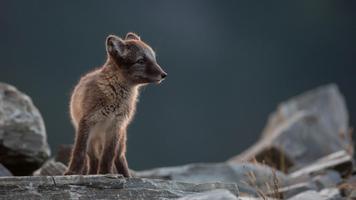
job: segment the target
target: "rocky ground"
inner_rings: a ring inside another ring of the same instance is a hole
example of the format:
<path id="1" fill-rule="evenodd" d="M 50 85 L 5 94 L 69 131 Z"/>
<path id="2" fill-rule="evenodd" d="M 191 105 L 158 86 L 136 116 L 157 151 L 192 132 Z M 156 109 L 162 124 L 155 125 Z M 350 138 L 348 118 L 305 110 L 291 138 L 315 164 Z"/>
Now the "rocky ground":
<path id="1" fill-rule="evenodd" d="M 62 145 L 55 156 L 51 157 L 43 121 L 40 112 L 33 104 L 30 98 L 12 86 L 0 82 L 0 199 L 106 199 L 153 199 L 208 200 L 286 199 L 297 200 L 356 199 L 356 170 L 353 157 L 354 150 L 345 102 L 336 85 L 326 85 L 292 98 L 280 104 L 275 112 L 271 114 L 259 141 L 244 152 L 226 161 L 219 163 L 194 163 L 181 166 L 156 168 L 142 171 L 133 171 L 134 178 L 126 179 L 119 175 L 112 175 L 62 176 L 67 164 L 71 145 Z"/>

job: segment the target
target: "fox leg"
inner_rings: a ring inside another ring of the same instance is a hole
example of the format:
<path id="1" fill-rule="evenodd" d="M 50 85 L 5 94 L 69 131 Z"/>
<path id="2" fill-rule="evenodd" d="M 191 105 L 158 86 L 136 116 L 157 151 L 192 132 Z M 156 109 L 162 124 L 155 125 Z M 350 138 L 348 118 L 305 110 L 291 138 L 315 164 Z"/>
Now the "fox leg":
<path id="1" fill-rule="evenodd" d="M 68 168 L 64 175 L 82 174 L 85 165 L 87 145 L 90 129 L 90 125 L 89 121 L 84 118 L 80 120 L 77 131 L 76 136 L 74 147 L 72 151 L 72 152 Z"/>
<path id="2" fill-rule="evenodd" d="M 129 170 L 128 164 L 126 158 L 126 142 L 127 138 L 126 133 L 125 131 L 120 131 L 119 134 L 119 147 L 118 152 L 116 156 L 115 163 L 116 169 L 118 174 L 122 174 L 125 177 L 131 177 Z"/>
<path id="3" fill-rule="evenodd" d="M 103 149 L 101 153 L 101 157 L 99 162 L 99 166 L 98 173 L 100 174 L 104 174 L 113 173 L 113 168 L 114 160 L 116 156 L 118 144 L 118 140 L 117 135 L 115 131 L 116 126 L 114 125 L 113 125 L 107 130 L 105 139 Z"/>

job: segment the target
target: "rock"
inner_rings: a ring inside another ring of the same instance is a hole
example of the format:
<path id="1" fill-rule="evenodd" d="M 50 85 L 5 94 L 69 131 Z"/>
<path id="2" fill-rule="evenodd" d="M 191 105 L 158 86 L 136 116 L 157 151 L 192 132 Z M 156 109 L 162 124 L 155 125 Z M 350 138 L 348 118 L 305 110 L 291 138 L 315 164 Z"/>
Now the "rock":
<path id="1" fill-rule="evenodd" d="M 46 137 L 46 133 L 44 123 L 40 113 L 34 105 L 29 97 L 16 89 L 15 87 L 4 83 L 0 83 L 0 162 L 10 170 L 15 175 L 28 175 L 40 167 L 43 162 L 49 157 L 50 153 Z"/>
<path id="2" fill-rule="evenodd" d="M 341 195 L 339 189 L 337 188 L 326 188 L 322 190 L 319 193 L 320 195 L 326 199 L 331 200 L 339 200 L 344 199 Z"/>
<path id="3" fill-rule="evenodd" d="M 68 165 L 71 154 L 71 153 L 73 146 L 74 145 L 68 144 L 63 144 L 59 145 L 55 159 L 57 161 L 62 163 L 66 165 Z"/>
<path id="4" fill-rule="evenodd" d="M 337 188 L 331 188 L 329 189 L 325 189 L 319 192 L 311 190 L 301 193 L 290 198 L 287 200 L 339 200 L 343 199 L 340 194 Z"/>
<path id="5" fill-rule="evenodd" d="M 356 199 L 356 175 L 349 177 L 348 179 L 344 181 L 345 182 L 339 185 L 340 191 L 344 197 L 345 196 L 349 197 L 349 199 Z"/>
<path id="6" fill-rule="evenodd" d="M 260 139 L 256 144 L 241 154 L 230 159 L 230 162 L 235 162 L 250 161 L 254 159 L 283 171 L 288 172 L 290 168 L 299 169 L 319 158 L 338 151 L 344 150 L 352 156 L 353 150 L 352 141 L 349 133 L 348 118 L 345 102 L 336 85 L 331 84 L 323 86 L 293 98 L 279 105 L 277 111 L 271 115 Z"/>
<path id="7" fill-rule="evenodd" d="M 47 161 L 46 161 L 42 167 L 34 172 L 34 175 L 37 176 L 54 176 L 63 175 L 67 168 L 67 166 L 60 162 L 57 162 L 52 159 L 51 159 Z"/>
<path id="8" fill-rule="evenodd" d="M 347 199 L 354 200 L 356 199 L 356 189 L 355 188 L 351 190 L 349 196 L 348 194 Z"/>
<path id="9" fill-rule="evenodd" d="M 265 196 L 277 196 L 274 194 L 278 193 L 280 197 L 282 197 L 285 199 L 306 191 L 313 190 L 318 191 L 329 188 L 335 188 L 339 186 L 343 181 L 343 180 L 338 172 L 333 170 L 325 170 L 321 171 L 315 172 L 308 174 L 301 174 L 300 176 L 294 177 L 289 176 L 291 184 L 287 186 L 278 188 L 278 190 L 276 191 L 267 192 Z"/>
<path id="10" fill-rule="evenodd" d="M 164 180 L 155 180 L 136 178 L 125 179 L 120 176 L 112 175 L 89 175 L 85 176 L 77 175 L 71 176 L 50 176 L 16 177 L 0 177 L 0 199 L 14 200 L 23 199 L 83 199 L 118 199 L 122 200 L 141 199 L 174 199 L 198 193 L 202 193 L 213 190 L 220 189 L 228 190 L 233 195 L 238 196 L 238 190 L 235 184 L 221 183 L 204 183 L 200 184 L 190 183 L 186 183 Z"/>
<path id="11" fill-rule="evenodd" d="M 238 198 L 233 194 L 229 191 L 224 189 L 219 189 L 215 190 L 209 191 L 206 192 L 193 194 L 182 197 L 176 200 L 238 200 Z"/>
<path id="12" fill-rule="evenodd" d="M 343 180 L 339 173 L 333 170 L 326 170 L 323 174 L 317 175 L 312 178 L 312 182 L 316 185 L 318 190 L 323 190 L 321 189 L 336 187 L 340 184 L 341 184 Z"/>
<path id="13" fill-rule="evenodd" d="M 0 176 L 12 176 L 12 173 L 5 167 L 1 164 L 0 165 Z"/>
<path id="14" fill-rule="evenodd" d="M 259 200 L 263 199 L 263 197 L 259 197 L 245 196 L 242 196 L 238 197 L 238 200 Z M 275 200 L 277 199 L 270 198 L 266 199 L 268 198 L 264 198 L 267 200 Z"/>
<path id="15" fill-rule="evenodd" d="M 289 198 L 300 193 L 311 190 L 315 190 L 317 189 L 316 185 L 312 182 L 301 182 L 303 183 L 298 183 L 284 187 L 280 188 L 279 187 L 277 191 L 268 192 L 267 191 L 266 196 L 278 196 L 284 199 Z M 278 193 L 278 195 L 275 194 Z"/>
<path id="16" fill-rule="evenodd" d="M 332 169 L 339 172 L 343 177 L 347 177 L 348 176 L 352 173 L 353 167 L 353 160 L 351 156 L 347 153 L 345 151 L 341 150 L 341 151 L 336 152 L 321 158 L 299 170 L 289 174 L 289 177 L 293 178 L 307 174 L 309 174 L 321 172 L 330 169 Z"/>
<path id="17" fill-rule="evenodd" d="M 136 176 L 148 178 L 156 178 L 187 182 L 192 183 L 217 182 L 234 183 L 238 185 L 240 192 L 258 196 L 259 192 L 269 191 L 270 188 L 281 187 L 289 184 L 288 177 L 282 173 L 274 170 L 264 165 L 248 163 L 244 164 L 220 163 L 197 163 L 174 167 L 166 167 L 136 172 Z"/>
<path id="18" fill-rule="evenodd" d="M 323 200 L 325 199 L 320 196 L 318 192 L 312 190 L 308 190 L 308 191 L 303 192 L 296 195 L 288 199 L 289 200 Z"/>

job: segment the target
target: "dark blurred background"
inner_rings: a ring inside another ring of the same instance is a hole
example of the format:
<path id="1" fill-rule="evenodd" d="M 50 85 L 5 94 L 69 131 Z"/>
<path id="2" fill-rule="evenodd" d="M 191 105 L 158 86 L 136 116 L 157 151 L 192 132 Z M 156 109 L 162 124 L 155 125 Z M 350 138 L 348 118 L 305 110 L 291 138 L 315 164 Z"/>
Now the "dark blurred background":
<path id="1" fill-rule="evenodd" d="M 175 165 L 193 162 L 207 162 L 222 161 L 241 152 L 256 141 L 269 115 L 275 108 L 278 103 L 302 92 L 320 85 L 332 82 L 337 83 L 345 96 L 350 113 L 350 125 L 356 126 L 356 1 L 329 0 L 273 1 L 165 1 L 20 1 L 16 0 L 6 1 L 0 0 L 0 81 L 12 84 L 29 95 L 40 110 L 45 120 L 49 142 L 54 153 L 59 144 L 72 143 L 74 136 L 73 129 L 69 120 L 68 103 L 71 91 L 82 74 L 103 64 L 105 60 L 104 40 L 107 35 L 112 33 L 123 36 L 130 30 L 137 33 L 156 50 L 159 62 L 169 75 L 162 85 L 150 85 L 143 90 L 135 119 L 129 128 L 128 153 L 129 163 L 134 170 L 167 165 Z"/>

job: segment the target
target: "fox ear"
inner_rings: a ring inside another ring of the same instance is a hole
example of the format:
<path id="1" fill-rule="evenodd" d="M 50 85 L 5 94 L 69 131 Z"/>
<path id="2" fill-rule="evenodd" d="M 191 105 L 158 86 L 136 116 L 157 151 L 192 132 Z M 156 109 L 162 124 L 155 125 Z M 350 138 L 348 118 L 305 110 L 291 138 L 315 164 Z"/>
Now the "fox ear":
<path id="1" fill-rule="evenodd" d="M 124 55 L 125 47 L 125 43 L 121 38 L 114 35 L 109 35 L 106 40 L 106 49 L 108 54 L 114 57 L 123 57 Z"/>
<path id="2" fill-rule="evenodd" d="M 125 40 L 131 39 L 134 40 L 141 40 L 141 38 L 136 34 L 132 32 L 128 32 L 126 35 Z"/>

